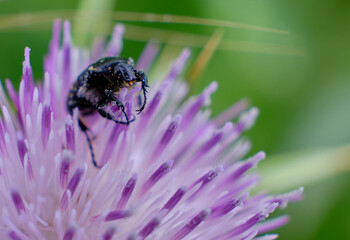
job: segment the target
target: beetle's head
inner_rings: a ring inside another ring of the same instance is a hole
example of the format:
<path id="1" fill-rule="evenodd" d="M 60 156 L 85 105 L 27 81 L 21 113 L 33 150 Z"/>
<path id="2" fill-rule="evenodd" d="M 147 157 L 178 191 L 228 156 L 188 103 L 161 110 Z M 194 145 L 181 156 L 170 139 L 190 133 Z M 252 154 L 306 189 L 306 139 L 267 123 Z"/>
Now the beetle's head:
<path id="1" fill-rule="evenodd" d="M 127 61 L 118 62 L 114 67 L 114 73 L 113 71 L 115 81 L 114 83 L 120 88 L 131 88 L 135 83 L 140 82 L 144 100 L 142 104 L 140 109 L 137 111 L 140 113 L 142 112 L 145 106 L 147 99 L 146 93 L 147 93 L 148 84 L 148 80 L 146 74 L 141 70 L 137 70 L 133 67 L 134 65 L 133 61 L 130 57 Z"/>
<path id="2" fill-rule="evenodd" d="M 133 66 L 125 62 L 120 62 L 114 66 L 114 74 L 116 81 L 122 85 L 124 87 L 132 86 L 137 80 L 136 71 L 133 67 Z"/>

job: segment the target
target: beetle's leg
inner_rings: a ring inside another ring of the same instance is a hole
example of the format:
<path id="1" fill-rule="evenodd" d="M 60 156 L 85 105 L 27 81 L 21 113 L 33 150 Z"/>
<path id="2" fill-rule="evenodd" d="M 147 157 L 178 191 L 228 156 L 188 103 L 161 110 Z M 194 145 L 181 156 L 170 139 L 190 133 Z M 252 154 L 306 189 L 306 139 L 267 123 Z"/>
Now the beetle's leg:
<path id="1" fill-rule="evenodd" d="M 87 132 L 88 129 L 84 123 L 79 119 L 78 122 L 80 128 L 85 135 L 89 146 L 92 160 L 94 167 L 99 168 L 101 168 L 101 166 L 99 166 L 95 160 L 95 157 L 92 144 L 91 141 L 91 140 Z"/>
<path id="2" fill-rule="evenodd" d="M 132 118 L 134 119 L 129 120 L 127 117 L 127 121 L 119 121 L 114 118 L 114 116 L 104 110 L 103 107 L 99 107 L 98 110 L 99 114 L 103 117 L 113 121 L 116 123 L 125 125 L 129 125 L 129 123 L 134 121 L 135 119 L 135 117 Z"/>
<path id="3" fill-rule="evenodd" d="M 126 119 L 126 124 L 127 126 L 130 122 L 127 115 L 125 111 L 125 107 L 123 103 L 117 98 L 115 96 L 112 92 L 113 91 L 106 91 L 107 97 L 111 100 L 115 102 L 115 103 L 118 107 L 123 113 Z"/>
<path id="4" fill-rule="evenodd" d="M 136 110 L 138 115 L 139 114 L 144 110 L 147 100 L 147 96 L 146 95 L 147 91 L 146 87 L 148 87 L 148 85 L 147 85 L 143 82 L 142 81 L 142 86 L 143 96 L 144 100 L 142 105 L 140 109 Z"/>
<path id="5" fill-rule="evenodd" d="M 147 89 L 145 88 L 149 87 L 148 85 L 148 81 L 146 75 L 142 72 L 140 75 L 140 80 L 143 93 L 144 101 L 140 109 L 137 110 L 138 114 L 139 114 L 144 110 L 147 100 L 147 95 L 146 97 Z"/>
<path id="6" fill-rule="evenodd" d="M 108 91 L 106 91 L 107 97 L 101 100 L 97 105 L 97 107 L 99 114 L 103 117 L 113 121 L 119 124 L 129 125 L 129 123 L 134 121 L 136 119 L 134 118 L 130 120 L 129 119 L 125 111 L 125 107 L 123 103 L 112 94 Z M 110 100 L 114 101 L 118 107 L 123 113 L 126 119 L 126 121 L 119 121 L 114 118 L 114 116 L 104 110 L 104 108 Z"/>

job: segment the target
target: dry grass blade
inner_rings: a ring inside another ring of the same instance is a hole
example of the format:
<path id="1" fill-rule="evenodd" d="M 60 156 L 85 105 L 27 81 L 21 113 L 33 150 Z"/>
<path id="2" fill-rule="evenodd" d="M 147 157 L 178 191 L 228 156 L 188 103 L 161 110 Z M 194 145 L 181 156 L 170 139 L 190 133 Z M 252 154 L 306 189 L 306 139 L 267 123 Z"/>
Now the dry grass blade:
<path id="1" fill-rule="evenodd" d="M 240 29 L 247 29 L 257 31 L 269 32 L 271 33 L 288 34 L 288 31 L 275 29 L 266 27 L 246 24 L 228 21 L 211 19 L 196 17 L 182 16 L 165 14 L 143 13 L 119 11 L 108 12 L 109 15 L 111 13 L 112 20 L 121 21 L 144 22 L 172 23 L 177 24 L 184 24 L 201 25 L 217 27 Z M 37 23 L 41 21 L 51 21 L 56 18 L 71 19 L 76 19 L 76 10 L 50 10 L 48 11 L 44 11 L 13 14 L 8 14 L 0 16 L 0 29 L 3 29 L 13 27 L 24 26 L 30 24 Z M 89 16 L 88 11 L 81 12 L 80 16 Z"/>
<path id="2" fill-rule="evenodd" d="M 284 30 L 280 30 L 266 27 L 235 22 L 221 20 L 217 20 L 204 18 L 174 15 L 166 14 L 142 13 L 132 12 L 118 11 L 113 13 L 113 20 L 123 21 L 144 22 L 171 23 L 184 24 L 203 25 L 208 26 L 221 27 L 241 29 L 247 29 L 257 31 L 268 32 L 273 33 L 288 34 L 289 32 Z"/>
<path id="3" fill-rule="evenodd" d="M 129 40 L 142 41 L 146 42 L 155 38 L 160 42 L 173 45 L 201 48 L 205 47 L 209 40 L 210 36 L 163 29 L 137 26 L 129 24 L 125 24 L 126 28 L 124 38 Z M 76 12 L 72 10 L 58 10 L 54 11 L 48 11 L 0 15 L 0 31 L 14 31 L 50 30 L 52 21 L 57 18 L 75 20 Z M 305 55 L 303 50 L 292 46 L 288 46 L 264 43 L 254 43 L 243 41 L 238 41 L 227 39 L 222 39 L 216 46 L 218 50 L 246 52 L 269 54 L 292 55 L 297 55 L 301 56 Z M 221 27 L 236 26 L 235 23 L 227 24 L 231 22 L 212 20 L 210 24 L 206 21 L 209 19 L 202 19 L 203 23 L 199 20 L 202 18 L 192 18 L 196 21 L 188 21 L 193 19 L 185 16 L 183 20 L 180 16 L 172 16 L 169 19 L 169 15 L 131 13 L 125 14 L 121 14 L 124 12 L 114 12 L 113 16 L 115 20 L 124 21 L 134 21 L 163 22 L 182 23 L 207 25 L 217 27 Z M 162 15 L 163 21 L 159 19 Z M 103 33 L 107 35 L 110 31 Z M 117 13 L 121 15 L 118 18 Z M 174 22 L 178 20 L 180 22 Z"/>
<path id="4" fill-rule="evenodd" d="M 171 30 L 160 29 L 147 27 L 143 27 L 127 24 L 125 24 L 126 30 L 124 36 L 125 39 L 136 41 L 148 41 L 156 38 L 160 42 L 161 42 L 173 45 L 199 48 L 203 48 L 208 42 L 211 36 L 182 32 Z M 274 44 L 262 43 L 254 43 L 243 41 L 238 41 L 227 39 L 222 39 L 218 44 L 217 49 L 219 50 L 244 52 L 261 53 L 265 54 L 290 55 L 305 56 L 306 54 L 302 49 L 291 46 L 287 46 Z"/>

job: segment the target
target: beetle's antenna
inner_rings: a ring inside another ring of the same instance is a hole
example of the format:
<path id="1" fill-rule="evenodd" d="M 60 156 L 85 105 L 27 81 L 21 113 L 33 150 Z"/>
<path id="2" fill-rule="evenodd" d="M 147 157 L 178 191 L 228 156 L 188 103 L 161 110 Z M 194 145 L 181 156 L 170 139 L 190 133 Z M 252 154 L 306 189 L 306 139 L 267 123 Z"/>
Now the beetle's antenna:
<path id="1" fill-rule="evenodd" d="M 95 157 L 92 144 L 91 141 L 91 140 L 87 132 L 87 128 L 88 129 L 83 122 L 80 119 L 78 120 L 79 126 L 85 135 L 90 149 L 92 161 L 94 166 L 95 167 L 99 169 L 102 167 L 100 166 L 99 166 L 95 160 Z"/>

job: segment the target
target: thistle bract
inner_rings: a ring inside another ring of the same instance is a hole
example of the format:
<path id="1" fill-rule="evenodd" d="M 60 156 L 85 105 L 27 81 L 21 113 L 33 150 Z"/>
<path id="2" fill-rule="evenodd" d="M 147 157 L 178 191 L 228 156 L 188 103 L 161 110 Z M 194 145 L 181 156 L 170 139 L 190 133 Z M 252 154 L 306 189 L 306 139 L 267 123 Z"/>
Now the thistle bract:
<path id="1" fill-rule="evenodd" d="M 93 62 L 104 56 L 119 56 L 122 44 L 123 26 L 117 25 L 110 43 L 106 47 L 102 41 L 96 41 L 91 51 L 81 49 L 72 45 L 69 22 L 64 22 L 62 47 L 60 44 L 61 22 L 56 21 L 48 54 L 44 62 L 44 83 L 36 85 L 33 80 L 29 48 L 25 49 L 22 80 L 17 94 L 10 81 L 6 81 L 7 98 L 2 87 L 0 93 L 2 116 L 0 122 L 0 203 L 2 213 L 0 219 L 0 239 L 107 239 L 275 239 L 277 235 L 266 233 L 288 222 L 286 216 L 265 220 L 277 207 L 285 207 L 289 201 L 298 201 L 301 197 L 302 188 L 283 195 L 258 194 L 250 197 L 249 192 L 259 181 L 258 175 L 251 170 L 266 156 L 262 151 L 249 158 L 244 157 L 249 149 L 249 142 L 240 138 L 241 134 L 252 126 L 258 113 L 256 108 L 248 108 L 242 100 L 215 118 L 210 118 L 210 111 L 206 108 L 210 101 L 210 95 L 217 89 L 217 83 L 212 83 L 200 94 L 185 101 L 187 86 L 179 77 L 190 54 L 186 48 L 173 63 L 164 78 L 151 80 L 147 108 L 128 126 L 114 123 L 103 118 L 97 114 L 90 119 L 89 132 L 92 138 L 96 159 L 103 168 L 98 169 L 93 166 L 88 145 L 84 135 L 79 128 L 77 120 L 79 113 L 76 109 L 72 116 L 66 111 L 66 100 L 70 87 L 80 72 Z M 118 97 L 126 106 L 130 115 L 139 105 L 138 88 L 121 91 Z M 135 66 L 147 72 L 158 50 L 158 45 L 149 43 Z M 115 114 L 119 113 L 119 109 L 114 109 Z"/>

